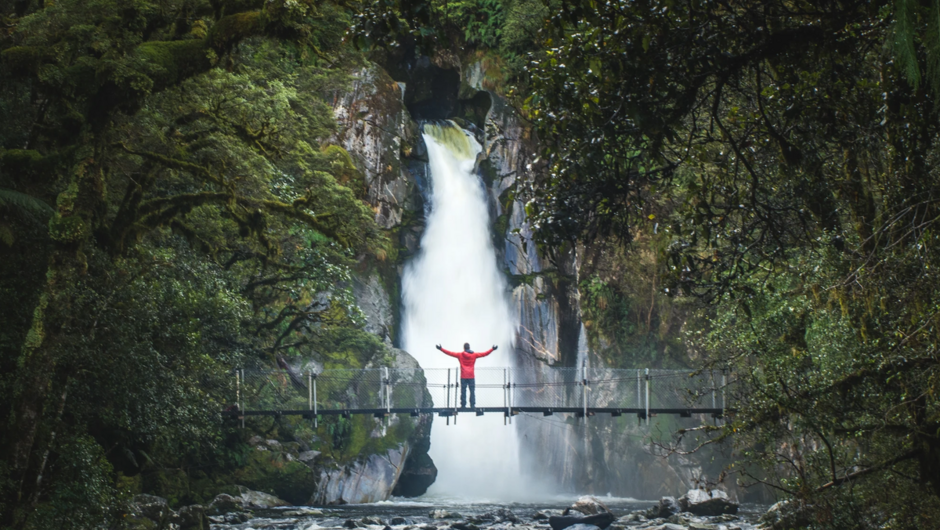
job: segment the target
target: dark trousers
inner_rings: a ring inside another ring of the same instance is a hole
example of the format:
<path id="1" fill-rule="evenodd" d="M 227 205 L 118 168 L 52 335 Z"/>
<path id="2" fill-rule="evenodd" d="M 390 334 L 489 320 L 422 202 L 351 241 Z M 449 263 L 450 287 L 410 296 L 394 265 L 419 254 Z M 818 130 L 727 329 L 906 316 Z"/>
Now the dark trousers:
<path id="1" fill-rule="evenodd" d="M 461 378 L 461 408 L 466 408 L 466 393 L 468 386 L 470 393 L 470 407 L 475 408 L 475 378 Z"/>

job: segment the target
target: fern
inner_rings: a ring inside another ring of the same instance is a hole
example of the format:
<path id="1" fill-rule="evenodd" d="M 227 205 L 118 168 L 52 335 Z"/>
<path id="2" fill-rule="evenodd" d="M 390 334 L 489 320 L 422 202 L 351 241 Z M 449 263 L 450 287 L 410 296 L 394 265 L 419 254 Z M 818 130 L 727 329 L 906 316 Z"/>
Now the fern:
<path id="1" fill-rule="evenodd" d="M 39 215 L 43 217 L 51 216 L 54 212 L 53 208 L 44 202 L 30 195 L 7 189 L 0 188 L 0 208 L 16 208 L 27 213 Z"/>
<path id="2" fill-rule="evenodd" d="M 916 8 L 917 4 L 914 0 L 895 0 L 894 45 L 895 61 L 899 69 L 916 90 L 919 86 L 921 79 L 920 69 L 917 59 L 915 41 Z"/>

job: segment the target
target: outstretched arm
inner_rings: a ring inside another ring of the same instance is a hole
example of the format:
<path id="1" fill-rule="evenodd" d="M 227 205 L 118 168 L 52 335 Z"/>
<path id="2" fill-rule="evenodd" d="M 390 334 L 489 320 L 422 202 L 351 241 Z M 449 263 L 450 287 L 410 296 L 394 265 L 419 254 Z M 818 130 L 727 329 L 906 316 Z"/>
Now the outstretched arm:
<path id="1" fill-rule="evenodd" d="M 436 348 L 446 354 L 452 357 L 459 358 L 459 356 L 458 352 L 453 352 L 442 348 L 441 345 L 436 345 Z"/>
<path id="2" fill-rule="evenodd" d="M 499 347 L 495 345 L 492 348 L 484 352 L 479 352 L 476 354 L 476 358 L 484 357 L 488 355 L 494 351 Z"/>

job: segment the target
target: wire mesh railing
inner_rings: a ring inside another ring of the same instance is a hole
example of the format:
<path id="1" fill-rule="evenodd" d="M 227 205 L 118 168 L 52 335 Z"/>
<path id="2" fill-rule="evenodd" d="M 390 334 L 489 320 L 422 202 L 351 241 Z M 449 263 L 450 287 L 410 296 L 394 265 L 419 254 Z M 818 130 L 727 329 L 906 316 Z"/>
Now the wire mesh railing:
<path id="1" fill-rule="evenodd" d="M 651 413 L 666 412 L 682 414 L 696 412 L 723 413 L 730 405 L 725 401 L 728 378 L 722 372 L 637 369 L 584 368 L 547 368 L 539 370 L 527 370 L 512 368 L 477 368 L 475 375 L 475 404 L 468 395 L 466 404 L 480 410 L 504 409 L 510 415 L 513 409 L 536 410 L 563 410 L 587 413 L 594 411 L 634 411 L 647 418 Z M 288 370 L 235 370 L 237 401 L 239 411 L 309 411 L 315 414 L 333 412 L 388 413 L 408 411 L 438 411 L 463 408 L 461 382 L 458 369 L 396 369 L 384 368 L 334 369 L 304 373 Z"/>

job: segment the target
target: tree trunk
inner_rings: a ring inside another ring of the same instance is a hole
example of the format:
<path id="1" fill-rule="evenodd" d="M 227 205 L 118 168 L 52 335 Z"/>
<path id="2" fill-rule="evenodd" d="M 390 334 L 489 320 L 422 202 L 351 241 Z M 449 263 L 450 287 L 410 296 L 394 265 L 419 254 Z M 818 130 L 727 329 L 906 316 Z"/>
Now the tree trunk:
<path id="1" fill-rule="evenodd" d="M 89 237 L 103 199 L 103 186 L 100 169 L 93 165 L 93 157 L 73 165 L 71 183 L 57 198 L 58 211 L 49 224 L 49 233 L 55 247 L 50 255 L 44 288 L 33 314 L 32 322 L 23 346 L 15 379 L 14 397 L 6 442 L 5 458 L 12 482 L 10 489 L 4 495 L 7 508 L 1 522 L 3 526 L 16 525 L 13 507 L 21 508 L 28 497 L 29 485 L 35 484 L 40 465 L 37 455 L 42 455 L 47 448 L 35 446 L 44 419 L 46 403 L 54 390 L 52 384 L 63 341 L 70 332 L 67 327 L 70 317 L 74 287 L 86 271 L 87 265 L 82 248 L 90 243 Z"/>

